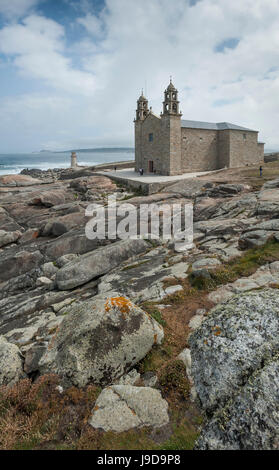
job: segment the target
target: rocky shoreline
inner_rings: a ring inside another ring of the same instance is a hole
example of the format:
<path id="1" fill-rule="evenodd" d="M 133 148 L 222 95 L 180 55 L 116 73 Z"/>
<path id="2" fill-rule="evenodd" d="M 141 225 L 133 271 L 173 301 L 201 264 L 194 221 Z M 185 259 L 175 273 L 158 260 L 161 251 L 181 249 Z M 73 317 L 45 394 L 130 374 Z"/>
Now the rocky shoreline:
<path id="1" fill-rule="evenodd" d="M 86 426 L 104 436 L 111 431 L 117 434 L 148 429 L 149 445 L 167 446 L 175 434 L 173 424 L 191 429 L 192 447 L 199 449 L 277 449 L 279 440 L 279 363 L 278 359 L 279 293 L 279 179 L 268 181 L 258 190 L 245 183 L 199 178 L 179 181 L 150 196 L 134 194 L 104 176 L 94 175 L 94 169 L 85 168 L 78 170 L 24 170 L 21 175 L 0 176 L 0 385 L 5 390 L 27 380 L 36 385 L 45 375 L 56 374 L 61 396 L 71 387 L 81 390 L 89 386 L 99 387 L 98 396 L 91 400 Z M 128 201 L 138 211 L 141 203 L 192 203 L 194 208 L 194 247 L 184 253 L 176 252 L 173 243 L 160 240 L 89 240 L 85 234 L 85 210 L 89 203 L 105 204 L 109 194 L 116 194 L 118 206 Z"/>

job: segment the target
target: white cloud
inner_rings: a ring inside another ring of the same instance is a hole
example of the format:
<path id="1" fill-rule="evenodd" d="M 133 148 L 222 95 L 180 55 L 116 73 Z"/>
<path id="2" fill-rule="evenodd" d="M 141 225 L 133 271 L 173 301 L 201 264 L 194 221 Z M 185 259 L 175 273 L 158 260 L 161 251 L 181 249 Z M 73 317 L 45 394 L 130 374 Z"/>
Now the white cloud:
<path id="1" fill-rule="evenodd" d="M 72 67 L 70 58 L 66 57 L 66 52 L 64 42 L 64 28 L 56 22 L 50 19 L 36 15 L 32 15 L 24 19 L 22 24 L 12 24 L 5 27 L 0 31 L 0 52 L 5 54 L 14 56 L 14 63 L 25 76 L 42 80 L 48 84 L 63 91 L 87 95 L 92 95 L 95 87 L 95 83 L 93 75 L 87 72 L 81 70 L 77 70 Z"/>
<path id="2" fill-rule="evenodd" d="M 266 141 L 269 147 L 279 147 L 279 139 L 276 125 L 279 121 L 279 70 L 276 66 L 279 62 L 279 0 L 235 0 L 229 3 L 222 0 L 201 0 L 190 7 L 190 0 L 140 0 L 107 0 L 105 9 L 97 15 L 92 13 L 92 2 L 85 1 L 78 4 L 76 25 L 83 26 L 83 34 L 70 46 L 66 44 L 65 28 L 52 20 L 34 15 L 25 18 L 23 24 L 11 24 L 0 30 L 0 50 L 8 57 L 12 57 L 21 74 L 37 79 L 53 89 L 52 99 L 61 99 L 58 112 L 52 114 L 53 130 L 47 122 L 47 112 L 40 112 L 39 108 L 29 107 L 29 122 L 40 122 L 53 135 L 44 134 L 44 142 L 53 141 L 72 147 L 70 141 L 104 145 L 113 141 L 129 145 L 133 142 L 133 121 L 136 102 L 141 89 L 147 82 L 147 94 L 154 111 L 159 114 L 162 108 L 163 92 L 171 73 L 178 91 L 184 118 L 211 121 L 227 121 L 261 130 L 260 138 Z M 227 48 L 222 52 L 216 52 L 216 45 L 234 37 L 236 48 Z M 13 103 L 20 116 L 24 114 L 20 107 L 24 102 Z M 78 66 L 73 67 L 73 58 L 78 58 Z M 64 98 L 68 103 L 63 114 Z M 12 113 L 6 103 L 7 114 Z M 15 113 L 12 118 L 19 120 Z M 32 93 L 28 96 L 32 103 Z"/>
<path id="3" fill-rule="evenodd" d="M 107 32 L 105 39 L 101 41 L 99 54 L 85 55 L 84 63 L 88 70 L 95 73 L 99 92 L 96 102 L 97 109 L 107 108 L 103 121 L 102 112 L 98 119 L 104 128 L 107 123 L 116 129 L 126 127 L 132 134 L 132 119 L 137 96 L 147 81 L 147 94 L 155 112 L 160 113 L 164 87 L 167 85 L 169 75 L 173 74 L 175 85 L 179 88 L 181 105 L 185 118 L 201 120 L 222 121 L 227 120 L 262 130 L 261 136 L 272 145 L 279 145 L 279 140 L 273 124 L 276 120 L 274 102 L 277 98 L 279 72 L 275 70 L 269 84 L 263 79 L 267 71 L 279 62 L 279 35 L 278 31 L 279 9 L 279 0 L 272 0 L 266 3 L 261 0 L 236 0 L 232 2 L 224 2 L 220 0 L 204 0 L 189 8 L 185 0 L 178 0 L 174 3 L 167 0 L 143 0 L 139 2 L 128 0 L 107 0 L 107 9 L 101 17 Z M 232 37 L 241 40 L 235 49 L 226 49 L 225 53 L 216 53 L 215 48 L 218 43 Z M 214 107 L 214 101 L 225 99 L 228 103 L 222 107 Z M 86 28 L 91 29 L 88 22 Z"/>
<path id="4" fill-rule="evenodd" d="M 33 7 L 37 5 L 39 0 L 0 0 L 0 15 L 2 14 L 4 16 L 8 18 L 20 17 L 24 15 Z"/>

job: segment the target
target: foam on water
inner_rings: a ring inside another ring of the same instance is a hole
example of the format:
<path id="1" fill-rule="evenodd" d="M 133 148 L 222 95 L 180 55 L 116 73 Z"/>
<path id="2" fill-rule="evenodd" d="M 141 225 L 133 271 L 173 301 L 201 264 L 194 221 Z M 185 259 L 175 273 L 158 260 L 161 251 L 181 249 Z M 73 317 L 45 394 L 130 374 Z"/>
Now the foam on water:
<path id="1" fill-rule="evenodd" d="M 18 174 L 25 168 L 31 169 L 34 168 L 44 170 L 59 168 L 69 168 L 71 160 L 71 153 L 61 153 L 44 152 L 36 154 L 0 154 L 0 175 L 14 174 Z M 108 163 L 116 161 L 134 160 L 134 151 L 124 151 L 122 152 L 116 151 L 114 152 L 92 152 L 77 154 L 78 158 L 78 164 L 82 166 L 90 166 L 103 163 Z"/>

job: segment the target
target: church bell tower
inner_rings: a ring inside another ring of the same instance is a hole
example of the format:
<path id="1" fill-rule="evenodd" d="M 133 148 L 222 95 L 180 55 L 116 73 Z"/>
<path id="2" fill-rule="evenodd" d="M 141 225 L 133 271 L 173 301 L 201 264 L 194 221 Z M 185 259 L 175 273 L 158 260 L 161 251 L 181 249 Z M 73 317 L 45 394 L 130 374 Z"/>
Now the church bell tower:
<path id="1" fill-rule="evenodd" d="M 181 174 L 181 154 L 182 156 L 181 147 L 181 118 L 182 114 L 179 110 L 178 91 L 174 86 L 170 78 L 170 82 L 164 93 L 163 109 L 163 113 L 161 113 L 161 118 L 162 134 L 164 137 L 164 149 L 162 153 L 162 159 L 164 162 L 164 174 L 171 175 L 176 175 Z"/>
<path id="2" fill-rule="evenodd" d="M 143 94 L 143 89 L 141 95 L 137 101 L 136 118 L 134 119 L 135 131 L 135 171 L 139 171 L 139 169 L 144 167 L 144 163 L 143 140 L 143 126 L 145 119 L 149 113 L 148 101 Z"/>
<path id="3" fill-rule="evenodd" d="M 164 93 L 163 111 L 163 115 L 176 115 L 180 116 L 183 114 L 179 112 L 178 90 L 173 86 L 172 79 L 170 79 L 170 83 Z"/>
<path id="4" fill-rule="evenodd" d="M 144 97 L 143 93 L 143 89 L 141 95 L 137 101 L 137 104 L 136 117 L 135 121 L 143 121 L 149 112 L 148 105 L 148 100 Z"/>

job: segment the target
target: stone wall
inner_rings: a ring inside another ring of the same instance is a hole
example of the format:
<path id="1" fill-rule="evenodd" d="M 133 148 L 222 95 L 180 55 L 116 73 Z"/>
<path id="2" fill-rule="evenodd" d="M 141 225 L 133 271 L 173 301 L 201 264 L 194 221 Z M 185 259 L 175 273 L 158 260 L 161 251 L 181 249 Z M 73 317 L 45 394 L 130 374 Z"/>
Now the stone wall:
<path id="1" fill-rule="evenodd" d="M 168 146 L 167 137 L 165 132 L 162 132 L 161 119 L 152 114 L 149 114 L 144 121 L 139 121 L 135 123 L 136 143 L 135 141 L 136 148 L 136 152 L 135 156 L 136 160 L 136 170 L 143 168 L 144 172 L 148 173 L 148 162 L 151 160 L 157 172 L 160 173 L 164 168 L 162 164 L 162 154 L 166 151 L 165 147 Z M 153 133 L 153 141 L 149 142 L 149 134 Z"/>
<path id="2" fill-rule="evenodd" d="M 230 131 L 228 130 L 221 130 L 223 131 L 218 131 L 218 167 L 219 169 L 224 168 L 229 168 L 230 166 Z"/>
<path id="3" fill-rule="evenodd" d="M 262 161 L 263 163 L 264 159 L 264 145 L 266 144 L 262 143 L 258 143 L 257 148 L 258 146 L 258 151 L 259 161 Z"/>
<path id="4" fill-rule="evenodd" d="M 138 171 L 142 167 L 142 163 L 141 152 L 142 154 L 141 145 L 141 140 L 142 122 L 140 121 L 135 121 L 135 170 Z"/>
<path id="5" fill-rule="evenodd" d="M 229 130 L 230 138 L 230 167 L 233 168 L 259 163 L 260 161 L 257 138 L 258 138 L 258 133 L 249 131 L 243 131 Z"/>
<path id="6" fill-rule="evenodd" d="M 204 171 L 213 170 L 218 168 L 218 131 L 212 130 L 197 129 L 181 128 L 182 156 L 182 171 Z"/>
<path id="7" fill-rule="evenodd" d="M 164 167 L 169 169 L 167 174 L 172 175 L 178 175 L 182 173 L 181 168 L 181 115 L 163 115 L 161 119 L 162 123 L 162 127 L 168 131 L 169 137 L 169 147 L 163 155 Z"/>
<path id="8" fill-rule="evenodd" d="M 136 170 L 143 168 L 145 173 L 149 172 L 149 161 L 153 161 L 153 166 L 156 173 L 163 175 L 175 175 L 181 173 L 181 129 L 180 116 L 162 116 L 161 119 L 150 113 L 144 121 L 139 121 L 135 122 L 135 146 Z M 149 134 L 153 134 L 153 140 L 149 141 Z"/>

